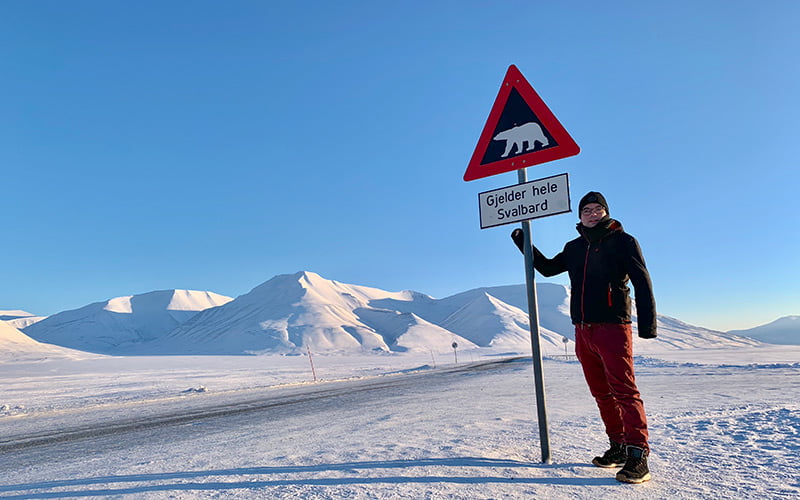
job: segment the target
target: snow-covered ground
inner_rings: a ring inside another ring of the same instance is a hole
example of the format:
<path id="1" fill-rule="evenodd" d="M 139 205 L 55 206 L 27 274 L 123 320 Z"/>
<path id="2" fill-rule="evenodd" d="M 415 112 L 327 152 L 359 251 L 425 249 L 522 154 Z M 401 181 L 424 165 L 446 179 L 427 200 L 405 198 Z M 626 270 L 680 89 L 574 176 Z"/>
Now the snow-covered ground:
<path id="1" fill-rule="evenodd" d="M 592 467 L 588 461 L 607 446 L 600 422 L 576 361 L 546 358 L 544 364 L 553 463 L 541 463 L 530 358 L 517 358 L 521 353 L 477 349 L 448 355 L 424 353 L 313 356 L 316 383 L 307 356 L 180 356 L 124 357 L 44 355 L 0 363 L 0 498 L 312 498 L 316 499 L 435 498 L 478 499 L 523 498 L 799 498 L 800 490 L 800 346 L 762 346 L 757 347 L 665 350 L 637 358 L 637 376 L 650 420 L 653 481 L 639 486 L 615 482 L 614 471 Z"/>

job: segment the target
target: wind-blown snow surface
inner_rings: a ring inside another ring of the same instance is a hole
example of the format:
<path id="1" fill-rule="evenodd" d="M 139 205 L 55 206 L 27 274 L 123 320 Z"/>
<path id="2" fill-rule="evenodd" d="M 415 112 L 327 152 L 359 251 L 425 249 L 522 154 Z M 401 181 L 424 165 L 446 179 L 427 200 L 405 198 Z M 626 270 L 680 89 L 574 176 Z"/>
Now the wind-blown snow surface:
<path id="1" fill-rule="evenodd" d="M 584 384 L 579 363 L 544 359 L 552 464 L 541 464 L 530 358 L 513 360 L 511 354 L 478 348 L 460 353 L 457 367 L 452 356 L 424 353 L 313 356 L 319 381 L 314 384 L 307 356 L 96 357 L 92 359 L 0 364 L 0 498 L 247 498 L 370 499 L 631 498 L 635 499 L 796 498 L 800 497 L 800 347 L 760 346 L 709 350 L 694 348 L 664 350 L 658 357 L 637 358 L 637 378 L 647 407 L 653 451 L 650 462 L 654 480 L 642 485 L 622 485 L 613 479 L 615 471 L 590 466 L 589 460 L 607 447 L 596 408 Z M 675 361 L 689 355 L 692 362 Z"/>

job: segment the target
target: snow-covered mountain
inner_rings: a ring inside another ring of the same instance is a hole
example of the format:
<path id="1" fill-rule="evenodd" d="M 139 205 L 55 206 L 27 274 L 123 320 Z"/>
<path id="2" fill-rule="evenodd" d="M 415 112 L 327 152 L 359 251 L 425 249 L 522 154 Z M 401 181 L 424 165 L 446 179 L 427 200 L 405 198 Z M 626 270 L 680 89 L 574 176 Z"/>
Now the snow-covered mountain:
<path id="1" fill-rule="evenodd" d="M 10 351 L 19 349 L 21 347 L 27 348 L 41 345 L 40 343 L 34 340 L 9 324 L 6 321 L 0 320 L 0 351 Z"/>
<path id="2" fill-rule="evenodd" d="M 128 349 L 146 341 L 152 341 L 164 335 L 189 319 L 200 311 L 222 305 L 232 300 L 232 298 L 210 292 L 186 290 L 165 290 L 130 296 L 119 297 L 53 315 L 24 328 L 24 333 L 37 341 L 102 354 L 126 354 Z"/>
<path id="3" fill-rule="evenodd" d="M 26 311 L 18 310 L 0 310 L 0 321 L 6 321 L 23 317 L 30 317 L 34 315 Z"/>
<path id="4" fill-rule="evenodd" d="M 0 320 L 0 359 L 6 360 L 11 359 L 16 361 L 25 360 L 36 360 L 48 358 L 65 358 L 63 357 L 76 358 L 83 357 L 85 353 L 57 346 L 41 343 L 29 337 L 6 321 Z"/>
<path id="5" fill-rule="evenodd" d="M 728 333 L 708 329 L 688 324 L 674 318 L 662 315 L 657 315 L 657 331 L 658 337 L 654 339 L 641 339 L 637 337 L 637 326 L 634 318 L 634 332 L 635 352 L 642 354 L 667 350 L 675 350 L 693 348 L 723 348 L 756 346 L 761 344 L 760 342 L 747 338 Z"/>
<path id="6" fill-rule="evenodd" d="M 0 310 L 0 321 L 5 321 L 9 324 L 18 329 L 22 329 L 46 318 L 46 316 L 36 316 L 26 311 L 16 310 Z"/>
<path id="7" fill-rule="evenodd" d="M 235 354 L 262 352 L 294 352 L 306 347 L 319 351 L 382 351 L 437 350 L 450 349 L 453 342 L 469 348 L 473 343 L 420 314 L 398 308 L 384 307 L 380 304 L 409 303 L 418 300 L 425 303 L 434 299 L 414 292 L 389 292 L 374 288 L 347 284 L 325 279 L 312 272 L 300 272 L 292 275 L 279 275 L 223 306 L 200 313 L 172 332 L 155 348 L 159 351 L 200 353 Z"/>
<path id="8" fill-rule="evenodd" d="M 14 327 L 18 329 L 22 330 L 33 324 L 43 320 L 47 318 L 46 316 L 32 316 L 28 316 L 7 320 L 6 322 L 10 324 Z"/>
<path id="9" fill-rule="evenodd" d="M 373 301 L 372 306 L 393 309 L 418 315 L 483 347 L 530 348 L 529 320 L 527 312 L 527 293 L 524 285 L 478 288 L 442 299 L 435 299 L 419 293 L 414 295 L 414 300 L 398 301 L 390 298 Z M 558 311 L 568 294 L 565 286 L 545 283 L 536 285 L 539 297 L 540 311 L 546 309 L 549 314 L 539 316 L 542 349 L 556 347 L 563 350 L 563 333 L 571 322 Z"/>
<path id="10" fill-rule="evenodd" d="M 413 291 L 393 292 L 332 281 L 310 272 L 300 272 L 295 274 L 277 276 L 225 305 L 200 313 L 150 347 L 158 352 L 234 354 L 265 352 L 300 352 L 307 346 L 316 351 L 406 351 L 449 350 L 453 341 L 464 347 L 494 347 L 524 352 L 530 349 L 526 287 L 521 285 L 481 288 L 438 299 Z M 559 354 L 564 352 L 564 338 L 574 339 L 574 330 L 569 317 L 569 289 L 561 284 L 539 283 L 537 289 L 542 353 Z M 737 347 L 759 344 L 752 340 L 693 326 L 665 316 L 659 316 L 659 339 L 635 341 L 646 350 L 681 349 L 691 347 Z"/>
<path id="11" fill-rule="evenodd" d="M 767 343 L 785 345 L 800 345 L 800 315 L 793 315 L 780 318 L 770 323 L 757 327 L 745 330 L 736 330 L 730 331 L 727 333 L 751 338 Z"/>
<path id="12" fill-rule="evenodd" d="M 480 288 L 439 299 L 414 291 L 393 292 L 329 280 L 311 272 L 300 272 L 276 276 L 235 299 L 207 292 L 172 290 L 118 298 L 57 314 L 26 327 L 23 332 L 39 341 L 102 354 L 206 354 L 299 353 L 309 348 L 317 352 L 363 352 L 449 351 L 455 341 L 460 348 L 491 347 L 525 352 L 530 350 L 526 286 L 520 285 Z M 667 349 L 740 347 L 760 344 L 756 340 L 693 326 L 666 316 L 658 316 L 658 338 L 654 340 L 635 339 L 637 352 L 646 353 Z M 541 345 L 543 354 L 564 353 L 564 340 L 574 341 L 574 330 L 569 317 L 570 292 L 567 286 L 548 283 L 537 283 Z"/>

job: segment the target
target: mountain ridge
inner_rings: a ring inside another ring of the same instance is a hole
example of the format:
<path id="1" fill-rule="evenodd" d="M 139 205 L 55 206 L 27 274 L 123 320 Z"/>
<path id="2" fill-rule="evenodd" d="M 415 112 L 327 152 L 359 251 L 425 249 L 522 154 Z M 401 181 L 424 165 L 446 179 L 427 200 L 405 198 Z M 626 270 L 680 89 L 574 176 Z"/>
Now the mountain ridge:
<path id="1" fill-rule="evenodd" d="M 36 322 L 22 329 L 25 334 L 40 342 L 100 354 L 122 354 L 125 350 L 125 346 L 139 342 L 156 339 L 190 318 L 200 310 L 226 303 L 234 299 L 211 292 L 174 289 L 155 291 L 137 295 L 117 297 L 87 305 L 83 307 L 58 313 Z"/>
<path id="2" fill-rule="evenodd" d="M 239 355 L 272 353 L 297 354 L 309 349 L 319 352 L 370 352 L 447 351 L 455 344 L 460 348 L 489 347 L 524 352 L 530 349 L 527 307 L 527 291 L 524 284 L 476 288 L 440 299 L 412 290 L 394 292 L 330 280 L 310 271 L 300 271 L 293 274 L 277 275 L 234 299 L 209 292 L 171 290 L 116 298 L 57 314 L 26 327 L 23 332 L 36 340 L 91 352 L 116 355 L 209 354 Z M 569 316 L 570 289 L 562 284 L 538 283 L 537 288 L 539 308 L 540 344 L 544 354 L 562 354 L 566 343 L 574 341 L 574 331 Z M 679 349 L 695 347 L 736 347 L 758 345 L 758 341 L 687 324 L 659 314 L 659 339 L 642 341 L 636 337 L 637 347 L 646 351 L 655 348 Z"/>
<path id="3" fill-rule="evenodd" d="M 751 338 L 763 342 L 781 345 L 796 345 L 800 344 L 800 315 L 789 315 L 777 319 L 769 323 L 752 328 L 743 330 L 732 330 L 727 332 L 731 334 Z"/>

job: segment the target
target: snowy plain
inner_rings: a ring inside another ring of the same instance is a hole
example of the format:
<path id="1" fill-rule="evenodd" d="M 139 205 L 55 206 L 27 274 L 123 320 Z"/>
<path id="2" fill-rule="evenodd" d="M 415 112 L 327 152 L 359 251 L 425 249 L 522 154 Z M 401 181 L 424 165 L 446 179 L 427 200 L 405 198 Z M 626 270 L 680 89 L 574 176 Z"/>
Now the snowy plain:
<path id="1" fill-rule="evenodd" d="M 560 285 L 537 284 L 552 463 L 542 463 L 524 286 L 478 288 L 439 300 L 417 292 L 393 292 L 332 281 L 309 271 L 275 277 L 236 299 L 201 291 L 167 290 L 109 299 L 42 319 L 24 311 L 0 311 L 0 451 L 0 498 L 209 498 L 410 499 L 593 498 L 800 498 L 800 345 L 769 345 L 754 339 L 691 325 L 660 315 L 658 340 L 634 339 L 637 376 L 650 420 L 653 481 L 639 486 L 617 484 L 613 472 L 588 465 L 607 445 L 593 400 L 588 394 L 578 362 L 563 354 L 573 352 L 568 290 Z M 777 327 L 794 320 L 790 316 L 758 332 L 773 337 Z M 778 336 L 791 344 L 795 330 Z"/>
<path id="2" fill-rule="evenodd" d="M 637 377 L 650 420 L 653 481 L 640 485 L 623 485 L 614 480 L 614 471 L 589 466 L 590 459 L 607 447 L 602 429 L 577 361 L 546 355 L 544 365 L 552 464 L 541 463 L 530 351 L 466 350 L 441 354 L 421 353 L 312 356 L 318 381 L 314 381 L 308 356 L 105 356 L 69 351 L 6 357 L 0 365 L 0 498 L 264 498 L 355 499 L 650 498 L 800 498 L 800 347 L 761 345 L 755 347 L 665 350 L 637 356 Z M 636 348 L 648 345 L 637 339 Z"/>

